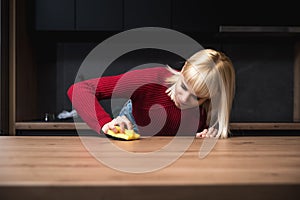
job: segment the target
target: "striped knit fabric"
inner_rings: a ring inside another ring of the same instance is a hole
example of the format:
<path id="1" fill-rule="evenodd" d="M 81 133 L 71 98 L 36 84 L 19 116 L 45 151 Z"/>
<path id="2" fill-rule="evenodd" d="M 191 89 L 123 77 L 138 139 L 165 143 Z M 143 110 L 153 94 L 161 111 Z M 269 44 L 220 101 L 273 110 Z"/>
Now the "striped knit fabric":
<path id="1" fill-rule="evenodd" d="M 201 106 L 196 108 L 181 110 L 175 106 L 174 102 L 170 98 L 165 92 L 168 86 L 165 84 L 165 79 L 172 74 L 164 67 L 154 67 L 152 68 L 142 69 L 131 71 L 121 75 L 101 77 L 88 80 L 73 84 L 69 89 L 67 93 L 75 109 L 83 120 L 94 130 L 100 134 L 101 127 L 112 120 L 111 116 L 106 112 L 100 104 L 98 100 L 113 98 L 127 98 L 132 100 L 133 110 L 133 114 L 139 129 L 141 135 L 192 135 L 206 127 L 206 114 Z"/>

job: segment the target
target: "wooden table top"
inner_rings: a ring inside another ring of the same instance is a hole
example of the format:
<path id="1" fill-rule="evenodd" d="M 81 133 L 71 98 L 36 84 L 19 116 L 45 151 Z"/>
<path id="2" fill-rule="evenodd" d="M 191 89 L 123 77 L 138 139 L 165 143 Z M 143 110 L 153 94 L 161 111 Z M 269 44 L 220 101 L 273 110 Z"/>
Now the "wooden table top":
<path id="1" fill-rule="evenodd" d="M 97 187 L 122 188 L 147 187 L 151 188 L 160 187 L 173 188 L 190 186 L 187 188 L 199 188 L 239 186 L 280 186 L 286 194 L 291 188 L 296 187 L 296 189 L 289 192 L 291 196 L 299 195 L 300 177 L 300 136 L 274 137 L 233 137 L 228 139 L 218 140 L 211 152 L 203 159 L 199 159 L 199 149 L 204 139 L 193 139 L 191 144 L 179 159 L 167 166 L 155 171 L 144 173 L 128 173 L 114 169 L 102 163 L 91 154 L 84 145 L 80 137 L 68 136 L 0 136 L 0 196 L 6 194 L 9 188 L 35 187 L 39 186 L 46 187 Z M 171 141 L 173 137 L 151 137 L 133 141 L 110 141 L 117 147 L 132 153 L 144 153 L 156 151 L 160 149 Z M 91 136 L 87 140 L 96 141 L 94 145 L 107 142 L 106 138 Z M 116 156 L 108 151 L 100 153 L 109 157 Z M 120 158 L 120 162 L 126 162 L 126 158 Z M 192 139 L 183 137 L 182 141 Z M 173 154 L 178 149 L 172 148 Z"/>

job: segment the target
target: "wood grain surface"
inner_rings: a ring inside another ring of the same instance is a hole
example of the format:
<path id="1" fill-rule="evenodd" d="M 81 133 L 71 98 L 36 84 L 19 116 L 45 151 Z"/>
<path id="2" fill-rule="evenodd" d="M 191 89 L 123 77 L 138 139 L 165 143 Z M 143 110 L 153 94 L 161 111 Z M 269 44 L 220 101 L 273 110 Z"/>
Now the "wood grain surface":
<path id="1" fill-rule="evenodd" d="M 86 197 L 102 199 L 127 199 L 123 195 L 131 195 L 130 199 L 177 199 L 198 199 L 202 196 L 211 199 L 228 199 L 250 197 L 246 199 L 280 199 L 284 197 L 294 198 L 299 197 L 300 181 L 300 137 L 293 136 L 285 137 L 233 137 L 228 139 L 218 140 L 211 152 L 203 159 L 199 159 L 199 149 L 204 139 L 194 139 L 189 147 L 179 159 L 162 169 L 146 173 L 128 173 L 113 169 L 104 164 L 92 155 L 83 144 L 81 137 L 65 136 L 1 136 L 0 141 L 0 199 L 12 199 L 27 196 L 31 199 L 51 199 L 63 196 L 67 199 L 80 199 L 80 197 Z M 173 137 L 149 137 L 134 141 L 123 141 L 109 140 L 105 138 L 92 136 L 87 138 L 96 144 L 100 142 L 110 142 L 119 148 L 132 153 L 154 152 L 170 143 Z M 102 154 L 113 158 L 117 154 L 107 151 Z M 177 153 L 175 147 L 169 153 Z M 120 162 L 126 162 L 126 158 L 120 158 Z M 183 137 L 182 141 L 190 139 Z"/>

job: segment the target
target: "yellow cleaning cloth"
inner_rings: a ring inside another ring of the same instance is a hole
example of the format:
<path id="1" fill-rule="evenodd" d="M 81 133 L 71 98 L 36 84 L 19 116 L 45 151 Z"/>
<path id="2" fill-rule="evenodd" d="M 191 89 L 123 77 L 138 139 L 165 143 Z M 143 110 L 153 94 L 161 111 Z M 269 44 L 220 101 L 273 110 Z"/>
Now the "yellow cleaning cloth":
<path id="1" fill-rule="evenodd" d="M 134 132 L 134 130 L 131 130 L 125 129 L 124 133 L 121 133 L 121 128 L 119 126 L 115 126 L 115 127 L 117 130 L 117 132 L 111 131 L 113 130 L 108 130 L 107 135 L 110 136 L 115 139 L 130 140 L 135 140 L 140 138 L 140 135 L 139 134 Z"/>

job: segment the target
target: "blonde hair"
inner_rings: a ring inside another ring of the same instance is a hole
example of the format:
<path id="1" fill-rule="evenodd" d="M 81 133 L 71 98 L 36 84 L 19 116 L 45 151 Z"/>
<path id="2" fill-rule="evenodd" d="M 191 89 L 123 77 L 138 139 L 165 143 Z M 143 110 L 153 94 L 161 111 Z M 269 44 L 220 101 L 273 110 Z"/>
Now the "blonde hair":
<path id="1" fill-rule="evenodd" d="M 185 63 L 181 71 L 179 72 L 168 66 L 173 75 L 166 79 L 166 82 L 171 85 L 166 91 L 171 98 L 174 99 L 175 93 L 175 86 L 182 74 L 185 81 L 194 93 L 201 98 L 209 98 L 202 105 L 207 113 L 207 125 L 218 129 L 217 138 L 227 138 L 230 132 L 229 128 L 230 114 L 235 91 L 235 72 L 231 60 L 222 52 L 211 49 L 203 49 L 191 56 Z"/>

